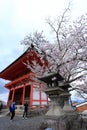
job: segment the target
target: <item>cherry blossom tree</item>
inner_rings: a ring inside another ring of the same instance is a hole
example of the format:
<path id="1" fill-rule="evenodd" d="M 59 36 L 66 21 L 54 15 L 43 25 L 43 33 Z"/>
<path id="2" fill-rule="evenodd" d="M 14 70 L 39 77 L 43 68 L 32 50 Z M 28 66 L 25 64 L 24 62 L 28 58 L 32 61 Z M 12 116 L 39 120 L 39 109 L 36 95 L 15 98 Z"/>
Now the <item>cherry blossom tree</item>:
<path id="1" fill-rule="evenodd" d="M 83 90 L 81 89 L 87 90 L 86 86 L 87 62 L 87 14 L 84 15 L 77 19 L 76 21 L 72 22 L 70 21 L 69 23 L 69 18 L 67 14 L 69 10 L 69 6 L 67 9 L 65 9 L 63 13 L 55 19 L 55 21 L 50 20 L 50 18 L 49 17 L 46 21 L 47 23 L 50 27 L 54 36 L 54 42 L 52 43 L 46 39 L 47 38 L 43 35 L 43 31 L 39 33 L 38 32 L 34 32 L 34 34 L 30 34 L 24 38 L 24 40 L 20 43 L 25 45 L 28 51 L 30 48 L 32 49 L 38 53 L 41 63 L 42 61 L 42 66 L 39 64 L 34 59 L 33 63 L 33 67 L 27 60 L 26 66 L 31 69 L 32 72 L 36 73 L 37 77 L 39 77 L 47 74 L 48 73 L 58 73 L 63 76 L 66 85 L 67 84 L 71 84 L 80 80 L 80 81 L 84 81 L 84 83 L 82 86 L 78 84 L 79 87 L 71 88 L 70 91 L 74 89 L 80 88 L 77 90 Z"/>

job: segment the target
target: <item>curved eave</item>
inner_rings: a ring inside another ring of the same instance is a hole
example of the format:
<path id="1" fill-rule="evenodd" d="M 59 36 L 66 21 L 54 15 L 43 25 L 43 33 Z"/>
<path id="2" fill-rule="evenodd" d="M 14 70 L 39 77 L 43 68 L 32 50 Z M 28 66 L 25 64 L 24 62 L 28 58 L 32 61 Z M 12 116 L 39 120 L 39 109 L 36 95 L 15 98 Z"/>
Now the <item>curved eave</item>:
<path id="1" fill-rule="evenodd" d="M 38 54 L 35 50 L 29 49 L 31 50 L 27 51 L 24 53 L 16 60 L 6 68 L 0 73 L 0 78 L 6 79 L 7 80 L 11 80 L 12 81 L 24 75 L 29 73 L 30 71 L 24 63 L 28 63 L 26 62 L 29 61 L 29 64 L 33 64 L 33 62 L 31 61 L 36 60 L 37 63 L 41 66 L 44 64 L 42 63 Z"/>
<path id="2" fill-rule="evenodd" d="M 30 70 L 26 67 L 27 66 L 23 63 L 26 62 L 27 58 L 27 52 L 24 53 L 16 60 L 1 72 L 0 73 L 0 78 L 2 78 L 8 80 L 13 80 L 17 78 L 21 75 L 28 73 Z"/>
<path id="3" fill-rule="evenodd" d="M 10 89 L 14 88 L 14 86 L 17 86 L 15 85 L 20 86 L 22 84 L 24 84 L 28 82 L 32 81 L 32 75 L 34 78 L 35 74 L 31 73 L 27 73 L 29 74 L 23 75 L 24 76 L 17 78 L 19 79 L 15 79 L 15 80 L 10 82 L 5 85 L 5 88 Z"/>

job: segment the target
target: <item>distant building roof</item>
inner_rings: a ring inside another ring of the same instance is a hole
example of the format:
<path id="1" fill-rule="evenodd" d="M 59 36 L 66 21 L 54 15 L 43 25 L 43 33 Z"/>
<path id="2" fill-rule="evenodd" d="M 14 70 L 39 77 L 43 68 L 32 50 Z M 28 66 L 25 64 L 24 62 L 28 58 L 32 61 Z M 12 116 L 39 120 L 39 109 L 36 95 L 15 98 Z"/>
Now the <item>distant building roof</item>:
<path id="1" fill-rule="evenodd" d="M 84 101 L 84 102 L 76 104 L 76 107 L 81 107 L 79 106 L 87 105 L 87 101 Z"/>

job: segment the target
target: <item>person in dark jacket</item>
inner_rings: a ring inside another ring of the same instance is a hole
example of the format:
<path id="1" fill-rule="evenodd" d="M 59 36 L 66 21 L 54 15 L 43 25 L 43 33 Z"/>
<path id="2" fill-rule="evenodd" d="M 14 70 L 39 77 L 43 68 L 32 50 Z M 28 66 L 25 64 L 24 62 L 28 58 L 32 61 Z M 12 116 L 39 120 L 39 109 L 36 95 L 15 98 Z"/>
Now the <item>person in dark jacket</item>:
<path id="1" fill-rule="evenodd" d="M 23 119 L 27 119 L 28 108 L 28 104 L 29 103 L 25 102 L 24 106 Z"/>
<path id="2" fill-rule="evenodd" d="M 15 102 L 13 102 L 10 107 L 11 116 L 10 120 L 14 120 L 13 119 L 15 115 Z"/>

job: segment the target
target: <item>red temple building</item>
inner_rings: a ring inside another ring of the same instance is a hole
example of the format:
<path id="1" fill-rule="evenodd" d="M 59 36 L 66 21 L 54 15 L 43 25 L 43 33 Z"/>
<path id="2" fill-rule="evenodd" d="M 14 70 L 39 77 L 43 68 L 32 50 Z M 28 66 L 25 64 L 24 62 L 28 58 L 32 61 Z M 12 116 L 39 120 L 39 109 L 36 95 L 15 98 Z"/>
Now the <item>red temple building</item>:
<path id="1" fill-rule="evenodd" d="M 6 80 L 8 80 L 11 82 L 8 82 L 5 86 L 9 91 L 8 99 L 7 104 L 11 101 L 15 101 L 17 105 L 23 105 L 25 101 L 29 101 L 28 102 L 31 108 L 34 106 L 39 105 L 41 107 L 45 105 L 47 105 L 48 101 L 48 97 L 47 96 L 42 90 L 43 89 L 36 89 L 41 87 L 40 84 L 35 85 L 35 80 L 34 82 L 32 77 L 36 75 L 35 74 L 34 75 L 28 67 L 27 69 L 27 66 L 23 63 L 27 63 L 26 62 L 28 59 L 29 63 L 33 65 L 32 61 L 35 60 L 36 60 L 37 63 L 42 66 L 43 64 L 40 60 L 40 58 L 36 51 L 31 49 L 27 52 L 27 51 L 22 54 L 22 55 L 6 68 L 1 72 L 0 73 L 0 78 L 2 78 Z"/>

